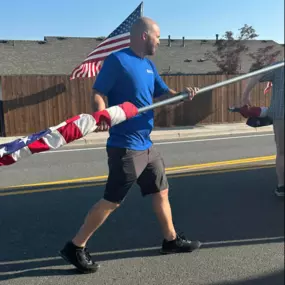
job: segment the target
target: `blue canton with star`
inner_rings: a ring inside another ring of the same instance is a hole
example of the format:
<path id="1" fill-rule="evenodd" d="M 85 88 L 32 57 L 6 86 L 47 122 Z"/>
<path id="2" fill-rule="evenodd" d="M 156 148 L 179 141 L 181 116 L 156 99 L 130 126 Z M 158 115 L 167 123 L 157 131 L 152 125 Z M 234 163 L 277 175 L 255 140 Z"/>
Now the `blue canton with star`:
<path id="1" fill-rule="evenodd" d="M 49 129 L 42 131 L 20 139 L 17 139 L 11 142 L 5 144 L 1 144 L 0 147 L 0 157 L 2 157 L 4 155 L 8 155 L 13 153 L 36 141 L 50 133 L 51 133 L 51 130 Z"/>
<path id="2" fill-rule="evenodd" d="M 130 31 L 131 26 L 133 25 L 136 20 L 142 16 L 142 4 L 140 4 L 128 17 L 125 21 L 121 23 L 121 25 L 116 28 L 107 38 L 109 38 L 117 36 L 125 33 L 129 33 Z"/>

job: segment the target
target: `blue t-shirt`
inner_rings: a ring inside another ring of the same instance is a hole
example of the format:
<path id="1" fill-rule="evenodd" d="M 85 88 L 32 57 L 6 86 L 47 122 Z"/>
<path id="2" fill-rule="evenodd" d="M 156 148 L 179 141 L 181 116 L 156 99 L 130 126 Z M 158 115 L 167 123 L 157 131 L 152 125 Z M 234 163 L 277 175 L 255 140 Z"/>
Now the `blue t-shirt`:
<path id="1" fill-rule="evenodd" d="M 170 90 L 159 75 L 152 61 L 146 58 L 140 58 L 129 48 L 127 48 L 111 54 L 106 58 L 93 86 L 94 89 L 105 95 L 108 99 L 108 107 L 120 104 L 127 101 L 132 103 L 138 108 L 144 107 L 153 104 L 153 99 L 162 95 Z M 147 150 L 152 144 L 150 134 L 153 128 L 154 120 L 153 110 L 150 110 L 134 117 L 110 128 L 110 135 L 107 142 L 107 146 L 126 148 L 136 150 Z"/>

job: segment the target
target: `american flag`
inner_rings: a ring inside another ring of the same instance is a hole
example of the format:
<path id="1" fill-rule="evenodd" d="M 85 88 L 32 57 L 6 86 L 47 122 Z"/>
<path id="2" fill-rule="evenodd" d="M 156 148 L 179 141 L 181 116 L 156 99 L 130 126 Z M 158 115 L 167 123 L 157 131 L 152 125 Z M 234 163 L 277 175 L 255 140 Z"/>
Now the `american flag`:
<path id="1" fill-rule="evenodd" d="M 102 43 L 101 43 L 92 51 L 82 63 L 73 70 L 70 78 L 73 79 L 77 78 L 92 77 L 96 76 L 99 72 L 102 66 L 104 60 L 107 56 L 113 52 L 120 50 L 124 48 L 129 47 L 130 43 L 130 29 L 133 24 L 136 20 L 142 16 L 143 2 L 120 24 Z"/>
<path id="2" fill-rule="evenodd" d="M 115 106 L 110 107 L 101 111 L 96 112 L 91 115 L 87 114 L 81 114 L 73 117 L 65 121 L 58 125 L 39 132 L 26 137 L 20 138 L 8 143 L 0 145 L 0 166 L 7 166 L 13 164 L 21 159 L 26 158 L 34 154 L 46 151 L 54 150 L 81 138 L 94 131 L 100 122 L 105 121 L 111 127 L 137 115 L 138 111 L 137 107 L 126 101 L 125 103 Z"/>
<path id="3" fill-rule="evenodd" d="M 267 94 L 270 90 L 273 85 L 272 82 L 268 82 L 264 90 L 264 94 Z"/>

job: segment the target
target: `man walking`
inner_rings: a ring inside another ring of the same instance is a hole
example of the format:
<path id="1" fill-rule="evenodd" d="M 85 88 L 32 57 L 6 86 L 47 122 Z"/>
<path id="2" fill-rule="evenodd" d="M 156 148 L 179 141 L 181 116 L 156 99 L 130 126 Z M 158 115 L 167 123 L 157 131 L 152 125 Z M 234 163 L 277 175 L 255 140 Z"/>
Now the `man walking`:
<path id="1" fill-rule="evenodd" d="M 110 134 L 107 144 L 109 174 L 103 198 L 91 209 L 79 231 L 72 240 L 68 242 L 60 252 L 61 256 L 67 261 L 75 266 L 79 271 L 84 273 L 95 272 L 98 268 L 98 264 L 92 261 L 91 257 L 86 248 L 86 244 L 92 235 L 104 222 L 108 217 L 124 200 L 129 190 L 135 182 L 139 185 L 143 196 L 152 195 L 153 208 L 161 227 L 162 233 L 164 238 L 162 242 L 161 253 L 190 252 L 200 247 L 200 241 L 191 241 L 177 234 L 173 224 L 171 208 L 168 197 L 168 182 L 165 172 L 163 159 L 153 146 L 150 137 L 154 120 L 153 111 L 148 111 L 122 123 L 114 126 L 109 130 Z M 178 94 L 177 92 L 168 88 L 159 75 L 152 61 L 145 57 L 154 55 L 159 44 L 160 32 L 158 25 L 151 19 L 143 17 L 135 22 L 131 29 L 130 36 L 130 47 L 111 54 L 105 59 L 103 66 L 93 86 L 94 92 L 95 112 L 106 108 L 104 96 L 107 98 L 109 107 L 129 101 L 139 108 L 153 104 L 153 98 L 165 99 L 166 97 Z M 195 96 L 196 88 L 186 88 L 185 91 L 189 94 L 188 99 L 190 100 Z M 106 131 L 110 128 L 103 122 L 95 131 Z"/>
<path id="2" fill-rule="evenodd" d="M 274 131 L 277 154 L 276 155 L 276 170 L 278 183 L 274 193 L 278 196 L 284 196 L 284 66 L 279 68 L 278 68 L 254 77 L 250 79 L 244 91 L 242 96 L 242 100 L 244 105 L 250 105 L 250 92 L 258 82 L 272 82 L 272 96 L 270 105 L 268 111 L 268 115 L 273 121 L 273 127 Z M 277 64 L 277 62 L 273 64 Z"/>

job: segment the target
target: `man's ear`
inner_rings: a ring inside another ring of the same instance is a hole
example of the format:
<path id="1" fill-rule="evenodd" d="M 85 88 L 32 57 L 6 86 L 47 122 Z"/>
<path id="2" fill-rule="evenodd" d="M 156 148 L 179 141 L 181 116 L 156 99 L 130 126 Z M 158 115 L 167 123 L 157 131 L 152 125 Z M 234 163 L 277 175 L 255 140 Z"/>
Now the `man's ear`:
<path id="1" fill-rule="evenodd" d="M 146 40 L 148 36 L 148 33 L 147 32 L 143 32 L 141 36 L 142 41 L 143 40 Z"/>

